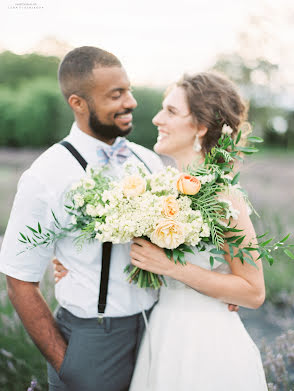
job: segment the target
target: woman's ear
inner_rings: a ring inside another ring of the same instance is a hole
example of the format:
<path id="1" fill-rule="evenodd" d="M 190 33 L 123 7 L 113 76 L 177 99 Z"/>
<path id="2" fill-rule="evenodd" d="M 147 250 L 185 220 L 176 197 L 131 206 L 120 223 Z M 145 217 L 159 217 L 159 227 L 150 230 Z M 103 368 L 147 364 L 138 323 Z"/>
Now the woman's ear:
<path id="1" fill-rule="evenodd" d="M 204 125 L 198 125 L 197 130 L 197 134 L 199 138 L 200 138 L 204 137 L 208 130 L 208 128 Z"/>
<path id="2" fill-rule="evenodd" d="M 78 114 L 85 114 L 85 113 L 88 109 L 88 107 L 85 100 L 79 96 L 74 94 L 72 94 L 68 99 L 68 103 L 74 112 Z"/>

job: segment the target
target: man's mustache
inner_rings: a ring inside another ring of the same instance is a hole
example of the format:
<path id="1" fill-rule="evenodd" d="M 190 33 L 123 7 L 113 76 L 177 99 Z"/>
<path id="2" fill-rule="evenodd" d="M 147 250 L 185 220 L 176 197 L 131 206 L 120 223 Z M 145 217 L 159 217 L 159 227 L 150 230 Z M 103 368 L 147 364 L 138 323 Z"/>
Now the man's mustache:
<path id="1" fill-rule="evenodd" d="M 133 109 L 129 108 L 130 109 L 127 109 L 122 112 L 116 113 L 114 117 L 116 117 L 120 115 L 123 115 L 128 114 L 133 112 Z"/>

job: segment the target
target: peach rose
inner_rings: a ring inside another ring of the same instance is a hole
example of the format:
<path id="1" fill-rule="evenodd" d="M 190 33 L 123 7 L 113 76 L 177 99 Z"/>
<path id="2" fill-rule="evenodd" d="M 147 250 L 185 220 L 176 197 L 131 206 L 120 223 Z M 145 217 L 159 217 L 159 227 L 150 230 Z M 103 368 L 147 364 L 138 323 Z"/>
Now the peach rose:
<path id="1" fill-rule="evenodd" d="M 189 195 L 194 195 L 198 193 L 201 187 L 201 183 L 199 179 L 193 176 L 185 174 L 182 174 L 179 178 L 177 182 L 177 187 L 178 191 L 184 194 Z"/>
<path id="2" fill-rule="evenodd" d="M 165 217 L 171 218 L 175 216 L 179 213 L 179 206 L 177 201 L 174 196 L 168 196 L 164 198 L 163 203 L 163 208 L 162 212 Z"/>
<path id="3" fill-rule="evenodd" d="M 146 183 L 144 179 L 137 175 L 133 175 L 131 176 L 127 176 L 123 181 L 123 194 L 127 197 L 135 197 L 140 195 L 144 193 L 146 189 Z"/>
<path id="4" fill-rule="evenodd" d="M 175 221 L 171 219 L 161 219 L 152 233 L 150 238 L 152 242 L 162 248 L 171 249 L 177 248 L 181 244 L 185 242 L 184 228 L 182 224 Z"/>

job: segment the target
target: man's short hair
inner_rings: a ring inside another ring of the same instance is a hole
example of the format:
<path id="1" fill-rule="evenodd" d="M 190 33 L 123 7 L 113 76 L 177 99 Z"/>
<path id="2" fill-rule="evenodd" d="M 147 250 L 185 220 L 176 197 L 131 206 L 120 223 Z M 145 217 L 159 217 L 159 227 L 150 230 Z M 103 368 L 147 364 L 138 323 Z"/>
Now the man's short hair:
<path id="1" fill-rule="evenodd" d="M 93 74 L 92 72 L 94 68 L 105 67 L 122 67 L 121 62 L 113 54 L 99 48 L 88 46 L 85 46 L 76 48 L 66 54 L 66 55 L 60 64 L 58 72 L 58 78 L 61 90 L 66 100 L 73 94 L 80 96 L 86 99 L 90 97 L 88 95 L 93 85 Z"/>

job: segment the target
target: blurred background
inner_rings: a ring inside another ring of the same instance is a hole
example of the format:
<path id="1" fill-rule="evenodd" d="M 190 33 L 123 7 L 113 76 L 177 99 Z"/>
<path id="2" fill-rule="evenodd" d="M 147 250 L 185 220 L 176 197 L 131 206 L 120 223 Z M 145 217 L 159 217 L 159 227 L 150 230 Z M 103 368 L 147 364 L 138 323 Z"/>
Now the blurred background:
<path id="1" fill-rule="evenodd" d="M 253 217 L 258 234 L 268 231 L 278 238 L 294 232 L 294 54 L 293 46 L 294 28 L 294 8 L 292 0 L 281 0 L 275 3 L 269 0 L 225 0 L 221 1 L 185 0 L 179 2 L 150 0 L 146 1 L 124 0 L 98 4 L 89 0 L 75 1 L 39 0 L 21 3 L 5 0 L 0 5 L 1 22 L 0 27 L 0 243 L 6 227 L 18 180 L 21 174 L 43 150 L 64 137 L 69 131 L 73 117 L 59 90 L 56 75 L 60 59 L 72 48 L 85 45 L 97 46 L 113 52 L 122 60 L 133 85 L 138 107 L 134 114 L 135 129 L 128 138 L 149 148 L 153 147 L 158 133 L 150 121 L 160 108 L 164 89 L 183 74 L 213 69 L 220 71 L 236 82 L 244 97 L 250 104 L 249 118 L 254 130 L 253 134 L 265 138 L 257 156 L 247 157 L 242 169 L 241 180 L 261 218 Z M 263 307 L 256 311 L 241 309 L 240 314 L 249 332 L 261 350 L 270 390 L 291 390 L 294 382 L 294 262 L 280 252 L 273 267 L 264 264 L 267 292 L 267 299 Z M 0 275 L 0 390 L 17 391 L 26 389 L 32 379 L 36 379 L 40 390 L 47 390 L 45 362 L 26 334 L 7 297 L 4 276 Z M 56 304 L 54 299 L 52 271 L 49 267 L 42 289 L 52 309 Z"/>

